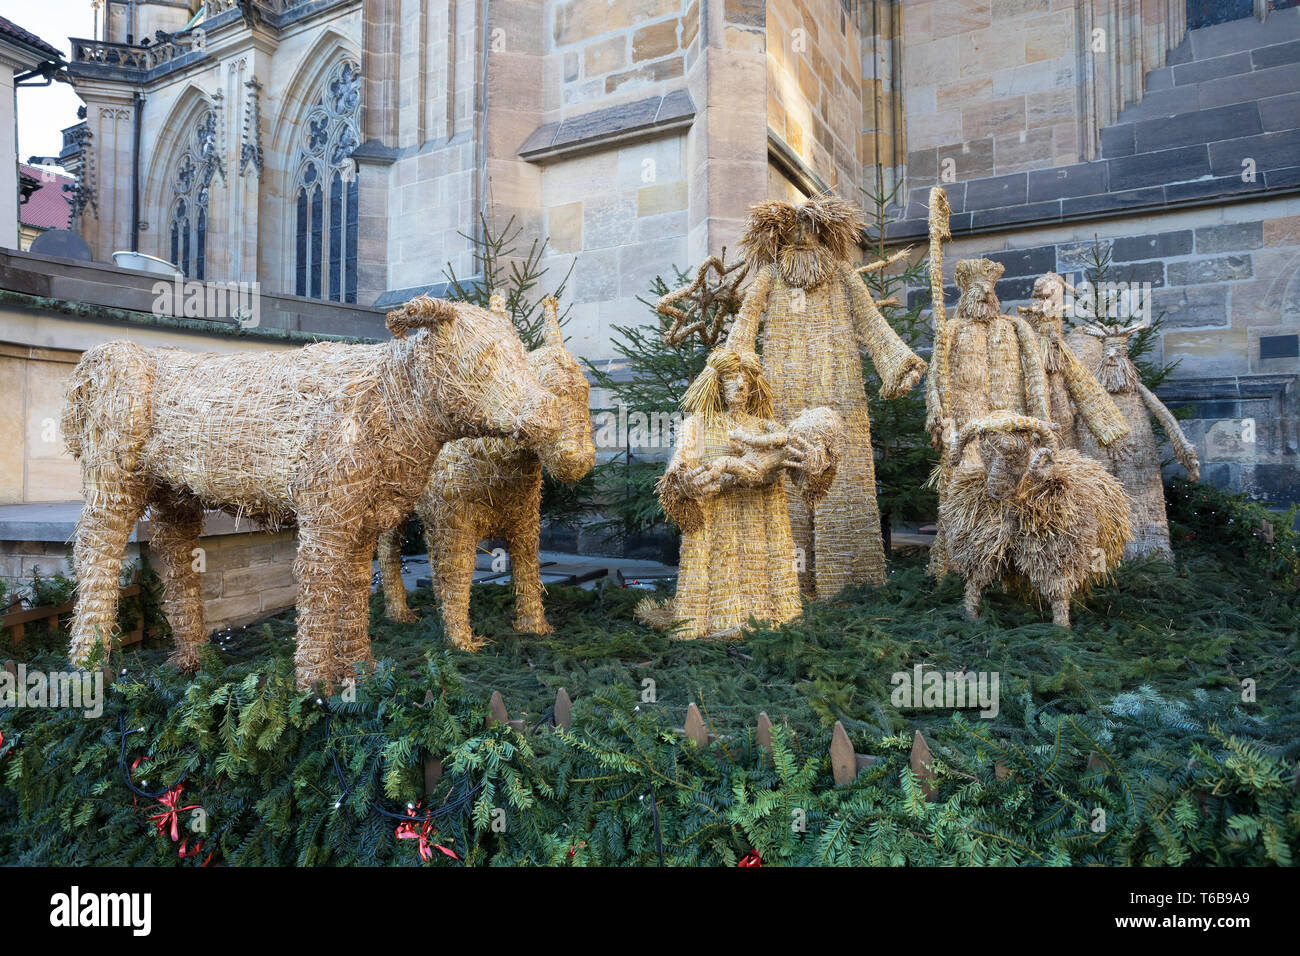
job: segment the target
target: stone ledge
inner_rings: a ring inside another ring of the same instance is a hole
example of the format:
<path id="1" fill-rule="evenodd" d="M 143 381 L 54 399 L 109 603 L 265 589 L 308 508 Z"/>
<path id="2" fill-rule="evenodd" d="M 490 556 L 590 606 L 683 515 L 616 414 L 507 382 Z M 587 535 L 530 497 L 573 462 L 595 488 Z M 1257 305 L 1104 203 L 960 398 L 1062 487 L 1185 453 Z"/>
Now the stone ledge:
<path id="1" fill-rule="evenodd" d="M 0 540 L 70 543 L 75 533 L 76 524 L 83 506 L 81 502 L 55 502 L 0 505 Z M 203 524 L 203 537 L 245 534 L 270 530 L 248 519 L 237 520 L 226 512 L 206 511 Z M 129 542 L 141 542 L 150 540 L 150 523 L 146 518 L 138 521 Z"/>
<path id="2" fill-rule="evenodd" d="M 690 127 L 697 110 L 687 90 L 681 89 L 666 94 L 589 112 L 544 124 L 536 129 L 519 148 L 518 155 L 528 162 L 542 163 L 569 158 L 617 143 L 656 136 Z"/>

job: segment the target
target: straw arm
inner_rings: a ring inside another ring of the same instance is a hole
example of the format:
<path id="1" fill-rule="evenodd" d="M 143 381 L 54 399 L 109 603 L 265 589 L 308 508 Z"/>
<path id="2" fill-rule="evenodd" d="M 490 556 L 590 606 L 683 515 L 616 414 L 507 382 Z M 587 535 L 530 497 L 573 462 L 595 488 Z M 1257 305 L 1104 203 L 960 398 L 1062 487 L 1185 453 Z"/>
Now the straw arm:
<path id="1" fill-rule="evenodd" d="M 1145 386 L 1138 382 L 1138 392 L 1144 404 L 1162 426 L 1172 445 L 1176 459 L 1188 472 L 1192 481 L 1199 481 L 1199 461 L 1194 444 L 1190 442 L 1176 419 L 1160 399 Z"/>
<path id="2" fill-rule="evenodd" d="M 926 383 L 926 420 L 925 429 L 930 434 L 932 443 L 938 447 L 944 420 L 949 416 L 946 410 L 947 384 L 947 357 L 950 346 L 951 331 L 947 326 L 936 333 L 934 349 L 931 357 L 932 361 Z"/>
<path id="3" fill-rule="evenodd" d="M 1130 434 L 1133 430 L 1111 397 L 1091 373 L 1086 370 L 1065 342 L 1061 340 L 1059 347 L 1064 363 L 1063 376 L 1066 387 L 1076 407 L 1076 415 L 1103 446 L 1109 446 Z"/>
<path id="4" fill-rule="evenodd" d="M 1013 324 L 1016 330 L 1024 381 L 1026 414 L 1047 421 L 1051 421 L 1050 404 L 1048 397 L 1048 384 L 1037 339 L 1037 334 L 1026 321 L 1018 316 L 1006 316 Z"/>
<path id="5" fill-rule="evenodd" d="M 747 292 L 744 301 L 728 334 L 725 347 L 743 351 L 754 351 L 760 321 L 765 310 L 772 285 L 774 267 L 768 266 L 758 271 Z"/>
<path id="6" fill-rule="evenodd" d="M 839 266 L 840 276 L 848 293 L 851 314 L 860 344 L 868 352 L 881 378 L 880 396 L 886 399 L 898 398 L 919 383 L 926 370 L 926 363 L 909 348 L 880 312 L 861 278 L 851 265 L 841 262 Z"/>

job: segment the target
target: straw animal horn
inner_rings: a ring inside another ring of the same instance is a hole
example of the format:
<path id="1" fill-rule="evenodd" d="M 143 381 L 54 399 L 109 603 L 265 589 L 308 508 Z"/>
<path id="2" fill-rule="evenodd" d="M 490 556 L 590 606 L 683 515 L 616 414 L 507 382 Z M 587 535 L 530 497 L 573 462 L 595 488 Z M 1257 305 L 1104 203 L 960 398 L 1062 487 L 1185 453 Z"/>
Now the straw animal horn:
<path id="1" fill-rule="evenodd" d="M 395 338 L 403 338 L 408 330 L 415 328 L 431 328 L 442 322 L 454 320 L 458 314 L 455 306 L 450 302 L 425 295 L 421 295 L 409 301 L 400 309 L 389 312 L 386 317 L 386 325 Z"/>
<path id="2" fill-rule="evenodd" d="M 555 347 L 564 347 L 563 335 L 558 318 L 558 302 L 555 296 L 547 295 L 542 302 L 544 317 L 544 329 L 545 345 Z"/>
<path id="3" fill-rule="evenodd" d="M 1122 336 L 1127 336 L 1147 328 L 1150 324 L 1150 316 L 1138 320 L 1126 326 L 1108 326 L 1097 323 L 1091 323 L 1076 327 L 1081 331 L 1091 336 L 1101 339 Z"/>
<path id="4" fill-rule="evenodd" d="M 500 293 L 495 293 L 491 295 L 489 302 L 489 310 L 495 313 L 502 315 L 506 315 L 506 298 L 504 294 Z"/>
<path id="5" fill-rule="evenodd" d="M 1059 447 L 1056 432 L 1059 427 L 1056 423 L 1046 421 L 1030 416 L 1009 414 L 1011 415 L 990 416 L 968 423 L 954 438 L 951 450 L 951 461 L 960 462 L 969 441 L 981 435 L 991 432 L 1030 431 L 1039 436 L 1048 448 L 1054 451 Z"/>

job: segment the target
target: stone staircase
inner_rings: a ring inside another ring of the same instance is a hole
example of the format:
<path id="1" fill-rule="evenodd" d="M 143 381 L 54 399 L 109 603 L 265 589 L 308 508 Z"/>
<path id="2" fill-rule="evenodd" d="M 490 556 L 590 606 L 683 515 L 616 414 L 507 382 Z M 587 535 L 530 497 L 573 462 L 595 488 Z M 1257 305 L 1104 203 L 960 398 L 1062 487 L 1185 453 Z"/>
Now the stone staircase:
<path id="1" fill-rule="evenodd" d="M 1167 180 L 1241 174 L 1243 158 L 1253 158 L 1258 168 L 1281 168 L 1300 165 L 1300 8 L 1273 12 L 1263 24 L 1253 17 L 1189 31 L 1183 43 L 1168 55 L 1167 66 L 1147 73 L 1143 101 L 1124 108 L 1114 125 L 1101 130 L 1102 157 L 1106 159 L 1147 156 L 1151 162 L 1123 164 L 1138 167 L 1164 168 Z"/>
<path id="2" fill-rule="evenodd" d="M 1147 73 L 1142 101 L 1125 106 L 1115 123 L 1100 131 L 1101 153 L 1095 160 L 983 177 L 948 185 L 952 230 L 959 234 L 1174 209 L 1190 204 L 1213 203 L 1234 197 L 1290 195 L 1300 190 L 1300 7 L 1272 11 L 1264 24 L 1251 17 L 1188 31 L 1183 43 L 1169 54 L 1165 67 Z M 911 186 L 902 214 L 886 231 L 888 240 L 904 242 L 925 237 L 929 184 Z"/>

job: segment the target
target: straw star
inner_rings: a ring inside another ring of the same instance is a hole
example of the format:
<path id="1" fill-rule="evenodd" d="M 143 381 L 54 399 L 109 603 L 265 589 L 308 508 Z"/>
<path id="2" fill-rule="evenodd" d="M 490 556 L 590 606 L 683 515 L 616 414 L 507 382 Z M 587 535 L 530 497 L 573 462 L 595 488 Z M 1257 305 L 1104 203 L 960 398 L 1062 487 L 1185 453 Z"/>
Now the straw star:
<path id="1" fill-rule="evenodd" d="M 718 343 L 729 320 L 739 308 L 742 298 L 738 289 L 748 273 L 748 265 L 743 259 L 725 263 L 725 246 L 720 255 L 708 258 L 698 267 L 696 280 L 662 296 L 656 306 L 657 312 L 673 321 L 663 335 L 664 342 L 669 345 L 677 345 L 693 334 L 698 334 L 702 343 L 711 348 Z M 710 279 L 710 272 L 716 273 L 716 279 Z M 683 303 L 680 309 L 675 303 Z"/>

